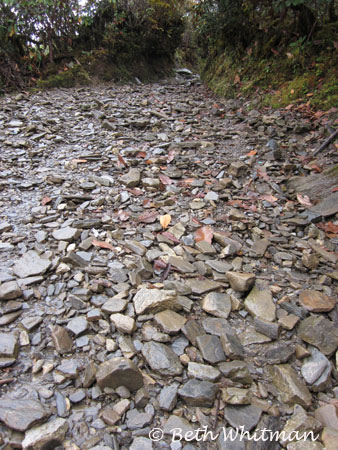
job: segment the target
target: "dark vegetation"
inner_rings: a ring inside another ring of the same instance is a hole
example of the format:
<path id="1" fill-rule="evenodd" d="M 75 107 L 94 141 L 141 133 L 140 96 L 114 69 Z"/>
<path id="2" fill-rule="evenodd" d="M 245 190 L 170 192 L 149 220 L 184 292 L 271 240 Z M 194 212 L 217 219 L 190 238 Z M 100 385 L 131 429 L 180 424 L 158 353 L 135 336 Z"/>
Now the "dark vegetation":
<path id="1" fill-rule="evenodd" d="M 0 88 L 19 88 L 37 83 L 47 87 L 55 85 L 69 86 L 75 83 L 86 83 L 91 76 L 101 76 L 106 79 L 122 79 L 134 72 L 140 76 L 144 71 L 148 76 L 153 66 L 157 71 L 159 67 L 167 68 L 173 59 L 175 50 L 180 41 L 183 30 L 183 20 L 179 0 L 88 0 L 85 4 L 76 0 L 0 0 Z"/>
<path id="2" fill-rule="evenodd" d="M 174 62 L 174 56 L 180 64 L 193 66 L 198 61 L 202 77 L 215 92 L 227 96 L 254 96 L 257 103 L 278 107 L 305 100 L 313 107 L 328 109 L 337 103 L 337 2 L 333 0 L 91 0 L 84 2 L 73 0 L 0 0 L 0 90 L 24 88 L 28 86 L 49 87 L 58 86 L 67 87 L 76 84 L 84 84 L 96 78 L 103 80 L 125 80 L 136 76 L 142 80 L 148 80 L 168 73 Z"/>
<path id="3" fill-rule="evenodd" d="M 202 58 L 201 75 L 218 94 L 229 96 L 254 94 L 257 102 L 276 107 L 285 106 L 293 102 L 306 100 L 311 106 L 327 109 L 338 103 L 337 81 L 337 50 L 338 46 L 337 31 L 337 2 L 333 0 L 202 0 L 194 8 L 194 26 Z"/>

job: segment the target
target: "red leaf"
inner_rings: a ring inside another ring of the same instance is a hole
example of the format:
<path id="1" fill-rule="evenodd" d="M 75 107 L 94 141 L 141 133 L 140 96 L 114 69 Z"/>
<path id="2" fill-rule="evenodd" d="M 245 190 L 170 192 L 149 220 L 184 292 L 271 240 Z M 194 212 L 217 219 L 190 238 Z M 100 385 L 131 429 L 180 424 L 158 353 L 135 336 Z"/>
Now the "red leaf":
<path id="1" fill-rule="evenodd" d="M 334 192 L 338 191 L 338 187 L 334 187 L 330 190 L 333 192 Z"/>
<path id="2" fill-rule="evenodd" d="M 155 210 L 151 210 L 153 211 L 147 211 L 141 214 L 137 219 L 138 222 L 147 223 L 152 223 L 156 221 L 158 216 L 158 212 Z"/>
<path id="3" fill-rule="evenodd" d="M 266 179 L 264 180 L 268 181 L 270 180 L 269 177 L 266 172 L 265 173 L 262 169 L 258 168 L 257 171 L 257 175 L 261 178 Z"/>
<path id="4" fill-rule="evenodd" d="M 195 231 L 195 242 L 205 241 L 211 244 L 211 243 L 213 236 L 213 231 L 211 227 L 209 226 L 204 226 Z"/>
<path id="5" fill-rule="evenodd" d="M 168 154 L 167 162 L 168 164 L 174 160 L 175 156 L 175 151 L 172 149 L 171 149 Z"/>
<path id="6" fill-rule="evenodd" d="M 117 213 L 117 217 L 123 222 L 127 221 L 130 217 L 130 213 L 128 211 L 120 210 Z"/>
<path id="7" fill-rule="evenodd" d="M 128 165 L 126 161 L 125 161 L 123 157 L 119 154 L 118 155 L 118 159 L 119 163 L 125 166 L 126 168 Z"/>
<path id="8" fill-rule="evenodd" d="M 108 242 L 96 240 L 95 239 L 92 241 L 92 245 L 102 248 L 107 249 L 114 251 L 115 251 L 114 247 L 109 243 Z"/>
<path id="9" fill-rule="evenodd" d="M 170 240 L 175 243 L 179 244 L 180 242 L 180 240 L 176 238 L 173 234 L 167 231 L 163 232 L 160 234 L 162 235 Z"/>
<path id="10" fill-rule="evenodd" d="M 140 196 L 143 195 L 143 191 L 138 188 L 132 188 L 134 189 L 129 188 L 125 189 L 130 193 L 136 196 Z"/>
<path id="11" fill-rule="evenodd" d="M 41 201 L 41 205 L 43 206 L 51 202 L 51 198 L 47 196 L 45 196 Z"/>
<path id="12" fill-rule="evenodd" d="M 154 270 L 162 270 L 166 268 L 167 266 L 168 265 L 164 262 L 160 260 L 155 260 L 154 263 Z"/>
<path id="13" fill-rule="evenodd" d="M 160 180 L 163 185 L 171 185 L 173 182 L 173 180 L 167 176 L 163 174 L 160 174 L 159 177 Z"/>
<path id="14" fill-rule="evenodd" d="M 146 152 L 142 151 L 141 151 L 137 153 L 137 157 L 140 158 L 145 158 L 146 156 Z"/>

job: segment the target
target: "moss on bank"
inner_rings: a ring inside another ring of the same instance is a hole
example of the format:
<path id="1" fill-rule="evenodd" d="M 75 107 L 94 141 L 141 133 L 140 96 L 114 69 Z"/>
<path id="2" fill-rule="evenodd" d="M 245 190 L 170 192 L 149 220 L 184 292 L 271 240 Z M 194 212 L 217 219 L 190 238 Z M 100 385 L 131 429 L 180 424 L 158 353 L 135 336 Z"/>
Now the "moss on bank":
<path id="1" fill-rule="evenodd" d="M 335 49 L 329 46 L 316 55 L 316 48 L 300 41 L 291 45 L 285 52 L 265 59 L 258 59 L 248 54 L 238 59 L 238 55 L 226 53 L 218 54 L 215 48 L 205 62 L 202 72 L 202 78 L 214 92 L 219 95 L 232 98 L 239 96 L 255 98 L 255 103 L 276 108 L 287 106 L 291 103 L 308 102 L 313 108 L 326 110 L 338 105 L 337 56 Z"/>

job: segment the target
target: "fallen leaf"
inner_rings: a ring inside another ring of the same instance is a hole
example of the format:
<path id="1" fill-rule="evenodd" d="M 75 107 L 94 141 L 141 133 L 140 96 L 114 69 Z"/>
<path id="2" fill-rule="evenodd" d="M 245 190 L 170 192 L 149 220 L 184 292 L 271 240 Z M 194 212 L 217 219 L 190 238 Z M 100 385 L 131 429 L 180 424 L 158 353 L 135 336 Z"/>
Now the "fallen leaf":
<path id="1" fill-rule="evenodd" d="M 331 191 L 334 192 L 338 191 L 338 187 L 333 187 Z"/>
<path id="2" fill-rule="evenodd" d="M 123 222 L 127 221 L 130 217 L 130 213 L 127 211 L 123 210 L 119 210 L 117 213 L 117 217 Z"/>
<path id="3" fill-rule="evenodd" d="M 160 174 L 159 177 L 160 180 L 163 185 L 171 185 L 173 182 L 173 180 L 167 176 L 163 174 Z"/>
<path id="4" fill-rule="evenodd" d="M 138 222 L 147 223 L 152 223 L 156 221 L 158 216 L 158 212 L 155 210 L 150 210 L 152 211 L 147 211 L 141 214 L 137 219 Z"/>
<path id="5" fill-rule="evenodd" d="M 128 165 L 126 161 L 125 161 L 123 157 L 119 154 L 118 155 L 118 159 L 119 163 L 125 166 L 126 168 Z"/>
<path id="6" fill-rule="evenodd" d="M 299 202 L 301 204 L 305 206 L 309 207 L 313 206 L 308 196 L 306 195 L 297 194 L 297 199 Z"/>
<path id="7" fill-rule="evenodd" d="M 195 231 L 195 242 L 205 241 L 211 244 L 213 236 L 213 231 L 211 227 L 209 226 L 204 226 Z"/>
<path id="8" fill-rule="evenodd" d="M 234 79 L 233 83 L 236 84 L 240 83 L 240 81 L 241 81 L 239 76 L 237 73 Z"/>
<path id="9" fill-rule="evenodd" d="M 71 162 L 72 163 L 78 164 L 79 163 L 87 163 L 87 160 L 85 159 L 72 159 Z"/>
<path id="10" fill-rule="evenodd" d="M 257 175 L 261 178 L 265 179 L 267 181 L 271 180 L 270 179 L 266 172 L 259 168 L 257 170 Z"/>
<path id="11" fill-rule="evenodd" d="M 147 154 L 145 153 L 147 152 L 141 151 L 139 152 L 138 152 L 136 156 L 139 158 L 145 158 Z"/>
<path id="12" fill-rule="evenodd" d="M 277 202 L 278 198 L 273 196 L 273 195 L 268 194 L 264 194 L 259 197 L 263 200 L 265 200 L 271 203 Z"/>
<path id="13" fill-rule="evenodd" d="M 163 232 L 162 231 L 161 235 L 167 238 L 175 243 L 179 244 L 180 242 L 180 240 L 176 238 L 173 234 L 167 231 Z"/>
<path id="14" fill-rule="evenodd" d="M 253 156 L 257 154 L 257 150 L 251 150 L 248 154 L 247 152 L 247 156 Z"/>
<path id="15" fill-rule="evenodd" d="M 50 197 L 46 196 L 41 200 L 41 205 L 43 206 L 51 202 L 52 199 Z"/>
<path id="16" fill-rule="evenodd" d="M 172 149 L 171 149 L 168 154 L 167 163 L 169 163 L 173 161 L 175 157 L 175 151 Z"/>
<path id="17" fill-rule="evenodd" d="M 144 194 L 142 190 L 138 188 L 127 188 L 126 190 L 130 193 L 136 196 L 140 196 Z"/>
<path id="18" fill-rule="evenodd" d="M 160 223 L 163 229 L 166 229 L 170 223 L 171 221 L 171 216 L 170 214 L 166 214 L 162 216 L 160 216 Z"/>
<path id="19" fill-rule="evenodd" d="M 154 263 L 154 270 L 162 270 L 166 268 L 167 267 L 167 263 L 163 262 L 165 261 L 159 260 L 155 260 Z"/>
<path id="20" fill-rule="evenodd" d="M 92 241 L 92 245 L 102 248 L 107 249 L 114 251 L 115 250 L 113 246 L 109 243 L 104 241 L 100 241 L 95 239 Z"/>

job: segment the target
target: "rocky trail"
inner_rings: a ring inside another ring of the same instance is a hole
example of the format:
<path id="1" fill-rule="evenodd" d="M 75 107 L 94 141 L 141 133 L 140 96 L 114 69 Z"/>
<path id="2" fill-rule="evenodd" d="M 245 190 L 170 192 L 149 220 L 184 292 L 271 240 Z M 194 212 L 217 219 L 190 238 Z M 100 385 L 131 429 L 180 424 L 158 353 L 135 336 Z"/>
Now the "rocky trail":
<path id="1" fill-rule="evenodd" d="M 334 123 L 334 111 L 315 114 L 298 107 L 258 112 L 239 100 L 227 101 L 213 97 L 194 75 L 183 69 L 174 78 L 158 84 L 110 85 L 15 94 L 0 99 L 0 449 L 91 449 L 213 449 L 338 449 L 338 390 L 337 386 L 338 342 L 337 278 L 338 210 L 338 156 L 334 142 L 312 159 L 311 154 L 327 139 L 326 125 Z M 279 439 L 226 441 L 223 430 L 240 429 L 253 433 L 258 430 L 286 431 Z M 296 432 L 313 432 L 318 441 L 297 441 Z M 172 433 L 178 428 L 185 440 Z"/>

